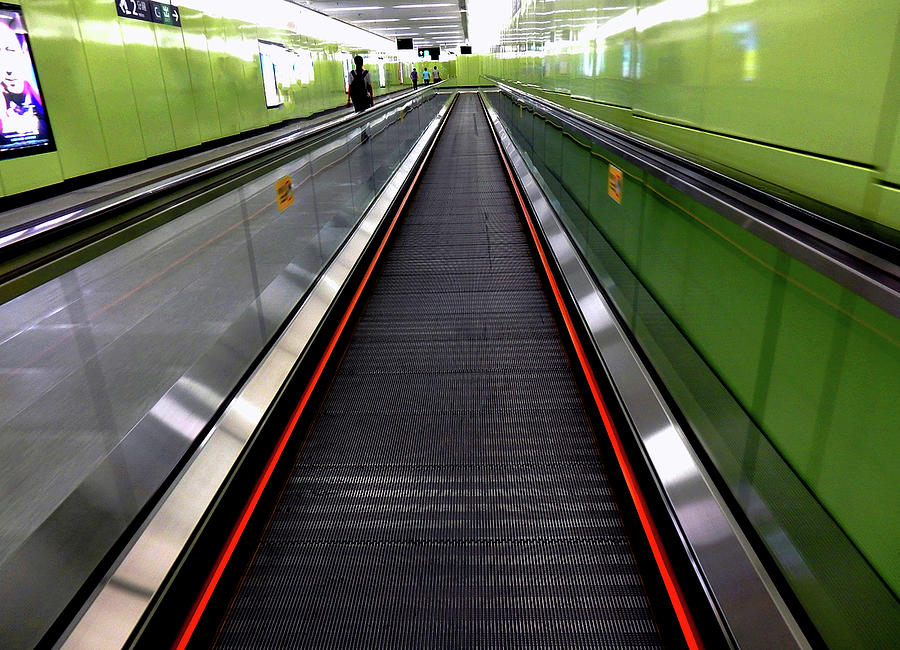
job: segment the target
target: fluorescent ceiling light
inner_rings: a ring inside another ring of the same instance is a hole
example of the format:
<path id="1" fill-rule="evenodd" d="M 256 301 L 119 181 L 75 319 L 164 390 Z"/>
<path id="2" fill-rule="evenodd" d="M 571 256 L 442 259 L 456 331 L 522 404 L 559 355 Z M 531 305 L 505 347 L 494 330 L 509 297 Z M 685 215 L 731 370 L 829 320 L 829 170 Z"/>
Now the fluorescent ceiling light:
<path id="1" fill-rule="evenodd" d="M 254 0 L 250 2 L 243 0 L 181 0 L 177 6 L 194 9 L 210 16 L 225 17 L 258 25 L 269 26 L 308 36 L 320 41 L 337 44 L 344 47 L 377 51 L 394 51 L 396 43 L 377 34 L 330 17 L 302 6 L 282 0 Z"/>
<path id="2" fill-rule="evenodd" d="M 384 9 L 384 6 L 362 6 L 358 7 L 340 7 L 330 8 L 325 11 L 330 13 L 335 12 L 354 11 L 358 11 L 375 10 Z"/>
<path id="3" fill-rule="evenodd" d="M 455 20 L 458 18 L 454 16 L 429 16 L 427 17 L 416 17 L 410 18 L 407 20 L 414 21 L 440 20 Z"/>
<path id="4" fill-rule="evenodd" d="M 441 7 L 449 7 L 456 6 L 452 3 L 430 3 L 428 4 L 406 4 L 394 5 L 394 9 L 411 9 Z"/>
<path id="5" fill-rule="evenodd" d="M 386 18 L 382 19 L 372 19 L 360 20 L 352 21 L 355 23 L 371 23 L 394 22 L 399 22 L 401 19 L 391 18 Z"/>

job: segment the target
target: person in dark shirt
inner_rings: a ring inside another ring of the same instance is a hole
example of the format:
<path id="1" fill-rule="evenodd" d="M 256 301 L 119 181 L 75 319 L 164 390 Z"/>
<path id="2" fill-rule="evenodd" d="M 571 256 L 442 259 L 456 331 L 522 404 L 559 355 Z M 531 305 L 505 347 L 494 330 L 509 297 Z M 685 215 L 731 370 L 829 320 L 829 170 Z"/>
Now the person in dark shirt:
<path id="1" fill-rule="evenodd" d="M 353 58 L 357 69 L 351 71 L 348 87 L 348 96 L 347 105 L 349 108 L 351 101 L 357 113 L 361 112 L 374 105 L 374 93 L 370 78 L 368 71 L 363 68 L 363 58 L 358 55 Z"/>
<path id="2" fill-rule="evenodd" d="M 413 90 L 417 89 L 418 83 L 418 73 L 415 67 L 413 67 L 410 76 L 413 86 Z"/>

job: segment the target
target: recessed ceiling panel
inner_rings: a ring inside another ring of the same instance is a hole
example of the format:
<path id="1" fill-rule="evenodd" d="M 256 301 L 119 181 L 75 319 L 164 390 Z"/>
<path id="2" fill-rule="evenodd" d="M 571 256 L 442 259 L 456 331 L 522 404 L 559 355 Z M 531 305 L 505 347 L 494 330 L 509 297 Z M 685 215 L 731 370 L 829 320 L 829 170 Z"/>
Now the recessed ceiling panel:
<path id="1" fill-rule="evenodd" d="M 389 38 L 413 38 L 415 47 L 434 46 L 455 47 L 468 40 L 465 0 L 293 0 L 298 4 L 302 5 Z"/>

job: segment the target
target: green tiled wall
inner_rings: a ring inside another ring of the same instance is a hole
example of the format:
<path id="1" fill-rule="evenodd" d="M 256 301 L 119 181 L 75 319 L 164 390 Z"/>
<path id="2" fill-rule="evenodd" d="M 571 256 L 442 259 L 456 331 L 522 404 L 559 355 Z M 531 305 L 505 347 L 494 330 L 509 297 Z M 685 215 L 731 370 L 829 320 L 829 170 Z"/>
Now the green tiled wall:
<path id="1" fill-rule="evenodd" d="M 0 196 L 35 189 L 91 172 L 102 170 L 343 105 L 346 100 L 339 47 L 291 32 L 208 15 L 187 8 L 181 9 L 182 29 L 119 18 L 112 0 L 17 0 L 22 6 L 56 144 L 57 152 L 0 161 Z M 266 109 L 256 39 L 268 40 L 314 52 L 314 80 L 308 84 L 297 84 L 286 92 L 284 107 Z M 379 88 L 377 66 L 370 64 L 376 95 L 402 88 L 396 61 L 385 62 L 386 88 Z M 455 75 L 455 63 L 438 63 L 445 77 Z M 404 82 L 408 85 L 409 64 L 405 64 Z"/>
<path id="2" fill-rule="evenodd" d="M 522 44 L 529 50 L 467 60 L 465 80 L 482 73 L 512 83 L 535 84 L 526 89 L 653 139 L 734 168 L 840 208 L 900 230 L 900 213 L 880 188 L 900 184 L 900 14 L 896 0 L 525 0 L 511 27 L 544 30 L 548 40 Z"/>

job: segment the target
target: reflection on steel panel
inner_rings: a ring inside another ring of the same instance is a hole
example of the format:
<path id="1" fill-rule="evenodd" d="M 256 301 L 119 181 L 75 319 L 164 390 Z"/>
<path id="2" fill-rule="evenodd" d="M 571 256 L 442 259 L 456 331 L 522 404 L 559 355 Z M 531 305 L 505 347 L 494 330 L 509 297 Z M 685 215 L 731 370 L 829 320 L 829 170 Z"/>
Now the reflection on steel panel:
<path id="1" fill-rule="evenodd" d="M 7 303 L 0 307 L 0 533 L 0 639 L 30 645 L 36 641 L 194 442 L 345 239 L 382 186 L 373 182 L 374 160 L 393 171 L 440 106 L 440 101 L 417 100 L 401 121 L 399 106 L 371 115 L 365 143 L 355 122 L 321 144 L 198 208 Z M 295 178 L 295 204 L 281 213 L 274 206 L 274 182 L 287 174 Z"/>
<path id="2" fill-rule="evenodd" d="M 230 471 L 299 358 L 307 347 L 378 226 L 389 213 L 390 208 L 436 129 L 444 110 L 442 109 L 385 187 L 335 258 L 318 278 L 299 309 L 271 349 L 228 405 L 196 453 L 114 571 L 105 578 L 87 609 L 63 637 L 63 647 L 81 648 L 118 647 L 125 643 L 178 559 L 180 554 L 228 476 Z"/>

